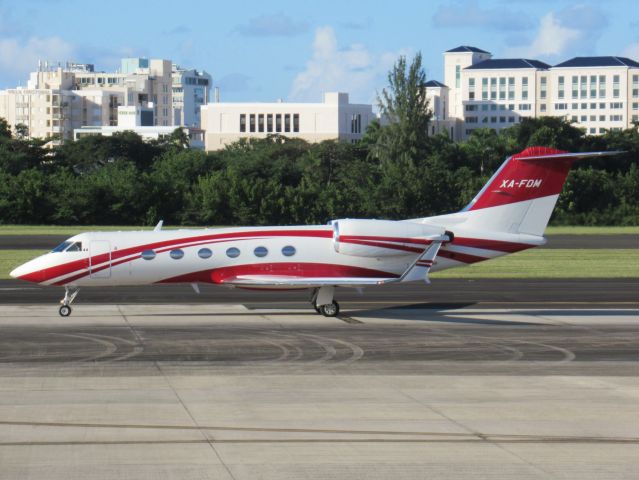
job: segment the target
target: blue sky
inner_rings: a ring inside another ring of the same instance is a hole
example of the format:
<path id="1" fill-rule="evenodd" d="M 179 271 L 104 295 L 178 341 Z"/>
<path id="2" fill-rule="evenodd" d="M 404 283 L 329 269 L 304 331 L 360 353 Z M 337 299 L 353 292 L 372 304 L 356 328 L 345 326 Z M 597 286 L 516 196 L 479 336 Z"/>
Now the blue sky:
<path id="1" fill-rule="evenodd" d="M 280 98 L 290 101 L 319 101 L 324 90 L 348 91 L 354 101 L 373 102 L 377 91 L 385 86 L 386 73 L 398 56 L 422 51 L 427 77 L 442 80 L 442 51 L 461 45 L 473 45 L 492 52 L 496 57 L 518 57 L 535 58 L 554 63 L 574 56 L 593 55 L 624 55 L 639 60 L 639 3 L 631 0 L 575 3 L 561 0 L 531 0 L 377 1 L 242 1 L 228 2 L 192 0 L 185 2 L 159 0 L 153 1 L 19 0 L 0 0 L 0 89 L 26 84 L 28 72 L 35 69 L 39 58 L 53 62 L 68 60 L 95 64 L 97 70 L 114 70 L 123 56 L 140 56 L 170 59 L 181 65 L 206 70 L 213 76 L 215 85 L 220 87 L 222 101 L 270 101 Z"/>

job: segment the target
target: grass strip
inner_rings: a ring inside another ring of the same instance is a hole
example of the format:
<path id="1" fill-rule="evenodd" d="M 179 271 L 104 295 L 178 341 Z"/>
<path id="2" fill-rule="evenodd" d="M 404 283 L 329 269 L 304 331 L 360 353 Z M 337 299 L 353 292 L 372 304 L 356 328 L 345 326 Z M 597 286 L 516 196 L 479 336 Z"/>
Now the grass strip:
<path id="1" fill-rule="evenodd" d="M 639 277 L 639 249 L 533 249 L 463 267 L 446 270 L 432 275 L 433 278 L 466 278 L 470 279 L 493 278 L 524 278 L 528 279 L 537 278 L 635 278 Z"/>
<path id="2" fill-rule="evenodd" d="M 471 279 L 496 278 L 639 278 L 639 249 L 556 249 L 534 249 L 463 267 L 455 268 L 433 274 L 432 278 L 458 278 Z M 0 279 L 8 279 L 10 271 L 17 266 L 46 252 L 39 250 L 0 250 Z"/>

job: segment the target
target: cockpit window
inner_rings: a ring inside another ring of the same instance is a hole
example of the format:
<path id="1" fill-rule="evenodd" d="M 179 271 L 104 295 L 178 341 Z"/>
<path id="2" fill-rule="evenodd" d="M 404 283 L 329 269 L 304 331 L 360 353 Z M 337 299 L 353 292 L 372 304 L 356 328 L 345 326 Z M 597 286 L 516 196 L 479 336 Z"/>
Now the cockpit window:
<path id="1" fill-rule="evenodd" d="M 75 242 L 69 246 L 65 251 L 68 252 L 75 252 L 82 251 L 82 243 L 80 242 Z"/>
<path id="2" fill-rule="evenodd" d="M 64 251 L 67 247 L 73 243 L 74 242 L 66 241 L 65 241 L 53 249 L 52 252 L 60 252 Z"/>
<path id="3" fill-rule="evenodd" d="M 82 251 L 82 244 L 81 242 L 77 242 L 65 241 L 52 250 L 52 252 L 77 252 Z"/>

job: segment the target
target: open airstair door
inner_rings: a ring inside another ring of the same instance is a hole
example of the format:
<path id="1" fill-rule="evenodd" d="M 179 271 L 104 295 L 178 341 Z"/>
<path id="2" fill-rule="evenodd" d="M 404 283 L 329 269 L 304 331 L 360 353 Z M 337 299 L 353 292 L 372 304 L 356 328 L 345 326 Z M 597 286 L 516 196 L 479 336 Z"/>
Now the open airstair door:
<path id="1" fill-rule="evenodd" d="M 89 242 L 89 272 L 91 278 L 110 278 L 111 274 L 111 247 L 109 241 L 101 240 L 94 240 Z"/>

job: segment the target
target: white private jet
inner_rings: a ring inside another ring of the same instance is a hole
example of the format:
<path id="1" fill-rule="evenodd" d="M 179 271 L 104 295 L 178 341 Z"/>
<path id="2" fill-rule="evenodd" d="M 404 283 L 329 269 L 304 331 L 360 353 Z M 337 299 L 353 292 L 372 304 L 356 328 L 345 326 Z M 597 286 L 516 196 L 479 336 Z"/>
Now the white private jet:
<path id="1" fill-rule="evenodd" d="M 337 316 L 340 307 L 334 299 L 335 287 L 360 287 L 422 280 L 429 284 L 429 272 L 470 264 L 535 247 L 546 243 L 543 234 L 573 161 L 577 159 L 614 154 L 619 152 L 570 153 L 543 147 L 532 147 L 508 158 L 466 208 L 454 214 L 398 221 L 367 219 L 341 219 L 332 221 L 327 225 L 284 227 L 256 227 L 174 230 L 161 230 L 162 222 L 152 231 L 124 232 L 90 232 L 73 236 L 51 251 L 20 266 L 11 272 L 12 277 L 44 285 L 65 286 L 65 294 L 58 312 L 63 316 L 70 316 L 72 303 L 82 286 L 128 286 L 161 283 L 191 283 L 197 293 L 199 282 L 249 289 L 310 289 L 312 306 L 324 316 Z"/>

